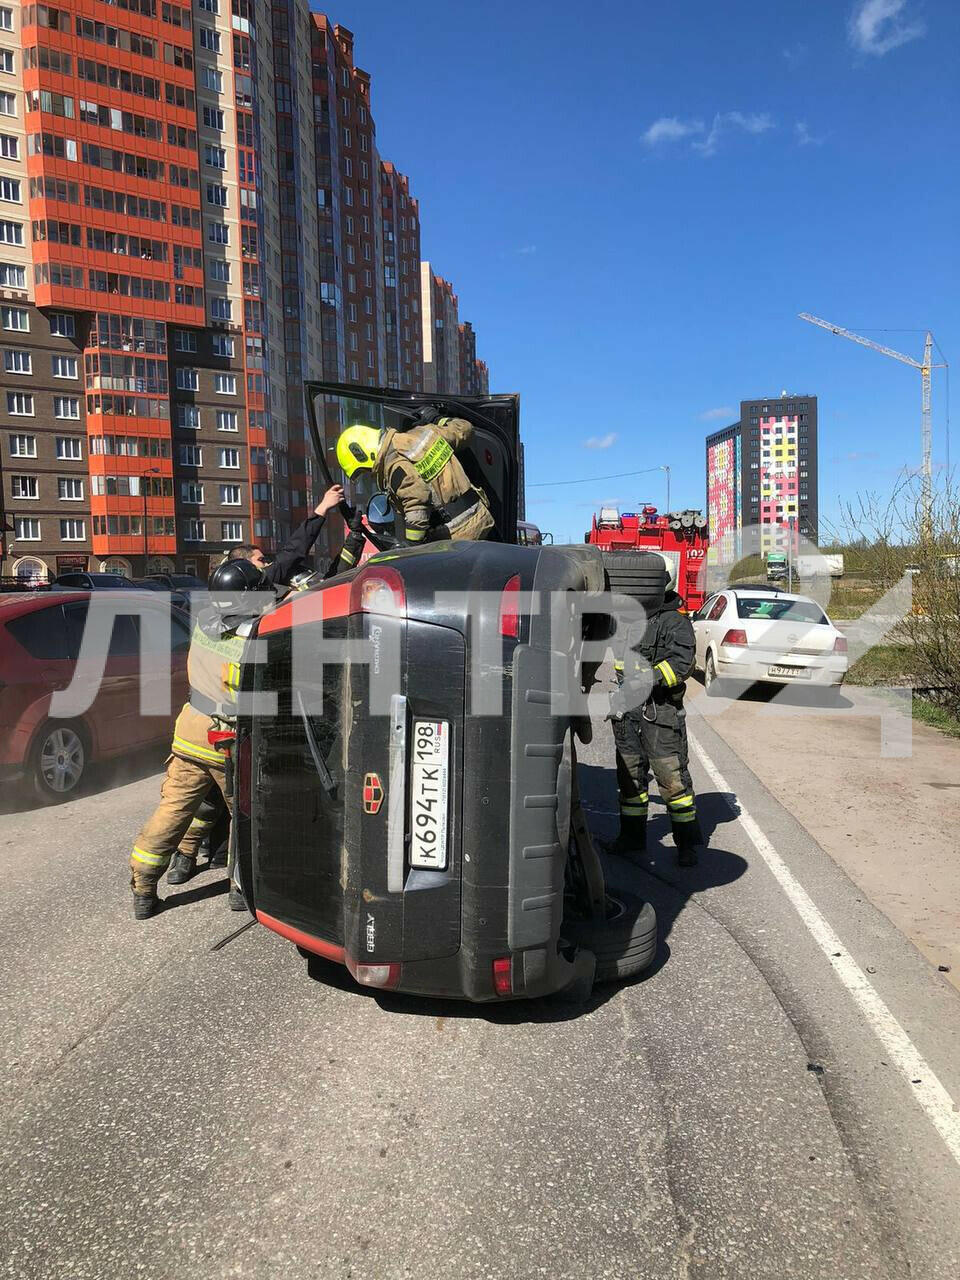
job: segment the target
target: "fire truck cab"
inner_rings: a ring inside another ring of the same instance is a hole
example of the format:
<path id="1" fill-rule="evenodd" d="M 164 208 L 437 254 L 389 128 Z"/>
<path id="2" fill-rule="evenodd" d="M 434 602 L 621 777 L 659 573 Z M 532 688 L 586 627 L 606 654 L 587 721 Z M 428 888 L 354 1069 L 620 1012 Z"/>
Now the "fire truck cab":
<path id="1" fill-rule="evenodd" d="M 618 553 L 641 551 L 654 551 L 673 563 L 676 573 L 676 589 L 685 602 L 688 612 L 695 613 L 706 599 L 706 571 L 708 538 L 705 518 L 700 511 L 690 509 L 662 514 L 652 505 L 644 505 L 640 512 L 621 512 L 616 507 L 604 507 L 593 517 L 591 529 L 583 541 L 601 548 L 612 586 L 616 589 L 616 566 Z"/>

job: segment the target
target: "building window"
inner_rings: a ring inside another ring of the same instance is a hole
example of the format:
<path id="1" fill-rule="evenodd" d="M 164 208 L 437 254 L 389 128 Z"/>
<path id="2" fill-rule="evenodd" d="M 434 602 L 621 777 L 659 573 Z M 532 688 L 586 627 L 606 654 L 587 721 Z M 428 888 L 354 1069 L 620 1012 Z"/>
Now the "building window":
<path id="1" fill-rule="evenodd" d="M 224 112 L 220 109 L 204 105 L 202 114 L 204 127 L 220 132 L 224 131 Z"/>
<path id="2" fill-rule="evenodd" d="M 21 392 L 6 392 L 7 413 L 12 416 L 34 416 L 34 398 L 32 394 Z"/>
<path id="3" fill-rule="evenodd" d="M 201 411 L 198 406 L 190 404 L 176 404 L 176 424 L 179 428 L 198 430 L 201 425 Z"/>
<path id="4" fill-rule="evenodd" d="M 225 224 L 212 222 L 208 222 L 208 241 L 224 245 L 229 245 L 229 228 Z"/>
<path id="5" fill-rule="evenodd" d="M 11 493 L 14 498 L 33 500 L 39 499 L 37 476 L 27 475 L 12 475 L 11 480 Z"/>
<path id="6" fill-rule="evenodd" d="M 174 331 L 174 349 L 179 352 L 193 353 L 197 353 L 197 337 L 196 332 L 180 330 Z"/>
<path id="7" fill-rule="evenodd" d="M 16 94 L 4 91 L 0 93 L 0 114 L 12 117 L 16 116 Z"/>
<path id="8" fill-rule="evenodd" d="M 82 443 L 80 438 L 57 436 L 56 441 L 56 457 L 60 460 L 82 460 Z"/>
<path id="9" fill-rule="evenodd" d="M 238 415 L 236 411 L 231 410 L 217 409 L 217 428 L 219 431 L 234 432 L 238 431 Z"/>
<path id="10" fill-rule="evenodd" d="M 228 207 L 228 193 L 226 187 L 208 183 L 206 186 L 206 199 L 209 204 L 224 208 Z"/>
<path id="11" fill-rule="evenodd" d="M 78 362 L 76 357 L 68 356 L 52 355 L 52 372 L 54 377 L 68 379 L 77 379 L 78 375 Z"/>
<path id="12" fill-rule="evenodd" d="M 26 309 L 5 306 L 0 309 L 0 323 L 3 329 L 10 331 L 29 332 L 29 316 Z"/>
<path id="13" fill-rule="evenodd" d="M 180 466 L 198 467 L 202 465 L 202 447 L 195 445 L 180 445 L 178 453 Z"/>
<path id="14" fill-rule="evenodd" d="M 214 296 L 210 298 L 210 318 L 214 321 L 227 322 L 231 320 L 232 314 L 232 304 L 230 299 L 222 296 Z"/>
<path id="15" fill-rule="evenodd" d="M 0 6 L 0 30 L 13 31 L 14 27 L 13 22 L 13 9 L 6 6 Z"/>
<path id="16" fill-rule="evenodd" d="M 199 383 L 198 370 L 187 367 L 181 367 L 176 370 L 175 380 L 177 388 L 183 390 L 194 391 L 198 390 Z"/>
<path id="17" fill-rule="evenodd" d="M 196 519 L 189 519 L 185 521 L 184 535 L 184 539 L 188 541 L 205 541 L 206 537 L 205 530 L 205 521 Z"/>
<path id="18" fill-rule="evenodd" d="M 221 524 L 221 537 L 223 542 L 227 542 L 238 543 L 242 541 L 242 523 L 239 521 L 223 521 Z"/>
<path id="19" fill-rule="evenodd" d="M 17 289 L 26 289 L 26 272 L 25 267 L 9 263 L 0 263 L 0 286 Z"/>
<path id="20" fill-rule="evenodd" d="M 0 220 L 0 243 L 21 246 L 24 244 L 22 224 L 6 220 Z"/>
<path id="21" fill-rule="evenodd" d="M 69 313 L 54 312 L 49 315 L 50 332 L 52 336 L 75 337 L 75 317 Z"/>
<path id="22" fill-rule="evenodd" d="M 5 134 L 0 134 L 0 158 L 15 160 L 19 160 L 20 156 L 19 144 L 19 140 L 16 136 Z"/>
<path id="23" fill-rule="evenodd" d="M 62 540 L 69 541 L 81 541 L 85 539 L 85 521 L 82 519 L 62 519 L 59 521 L 60 527 L 60 536 Z"/>
<path id="24" fill-rule="evenodd" d="M 219 32 L 201 25 L 199 28 L 199 43 L 200 47 L 208 51 L 219 54 L 221 50 L 221 40 Z"/>
<path id="25" fill-rule="evenodd" d="M 78 397 L 60 396 L 55 396 L 53 401 L 54 405 L 54 417 L 62 419 L 80 419 L 80 402 Z"/>
<path id="26" fill-rule="evenodd" d="M 82 500 L 84 496 L 84 490 L 83 481 L 78 478 L 68 478 L 60 477 L 58 480 L 58 495 L 59 499 L 64 500 L 75 501 Z"/>
<path id="27" fill-rule="evenodd" d="M 10 373 L 27 375 L 32 373 L 32 357 L 29 351 L 14 349 L 3 349 L 3 365 L 5 373 Z"/>
<path id="28" fill-rule="evenodd" d="M 222 170 L 226 169 L 226 153 L 224 148 L 206 144 L 204 147 L 204 163 L 209 166 Z"/>
<path id="29" fill-rule="evenodd" d="M 15 517 L 15 539 L 22 541 L 41 541 L 41 531 L 40 522 L 37 518 L 23 517 Z"/>
<path id="30" fill-rule="evenodd" d="M 226 335 L 216 333 L 212 335 L 212 355 L 224 358 L 232 358 L 235 352 L 234 339 Z"/>
<path id="31" fill-rule="evenodd" d="M 230 282 L 230 264 L 226 260 L 217 258 L 208 259 L 208 274 L 210 279 L 222 282 Z"/>
<path id="32" fill-rule="evenodd" d="M 222 92 L 223 84 L 223 73 L 209 66 L 204 66 L 201 71 L 201 83 L 202 87 L 218 94 Z M 206 120 L 206 111 L 211 109 L 205 107 L 204 114 Z"/>
<path id="33" fill-rule="evenodd" d="M 220 500 L 223 505 L 241 505 L 241 485 L 220 485 Z"/>
<path id="34" fill-rule="evenodd" d="M 222 468 L 239 469 L 240 463 L 240 456 L 239 449 L 233 448 L 220 448 L 218 451 L 218 465 Z"/>
<path id="35" fill-rule="evenodd" d="M 232 395 L 236 395 L 236 376 L 231 373 L 219 373 L 215 375 L 215 389 L 218 394 Z"/>
<path id="36" fill-rule="evenodd" d="M 187 481 L 183 481 L 180 486 L 181 492 L 181 502 L 193 505 L 202 505 L 204 500 L 204 494 L 203 485 L 195 482 Z"/>
<path id="37" fill-rule="evenodd" d="M 0 200 L 12 203 L 21 203 L 21 180 L 15 179 L 4 177 L 0 177 Z"/>

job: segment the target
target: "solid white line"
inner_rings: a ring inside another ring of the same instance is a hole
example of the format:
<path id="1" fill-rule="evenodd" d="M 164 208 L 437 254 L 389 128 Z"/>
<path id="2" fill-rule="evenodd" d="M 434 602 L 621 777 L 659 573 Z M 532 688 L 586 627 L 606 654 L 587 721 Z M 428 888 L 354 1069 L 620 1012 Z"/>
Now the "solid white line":
<path id="1" fill-rule="evenodd" d="M 893 1014 L 886 1005 L 833 929 L 738 798 L 736 804 L 729 801 L 750 841 L 763 859 L 881 1043 L 887 1056 L 908 1082 L 912 1092 L 946 1144 L 955 1161 L 960 1165 L 960 1110 Z M 732 789 L 699 743 L 691 738 L 692 745 L 705 771 L 718 790 L 732 796 Z"/>

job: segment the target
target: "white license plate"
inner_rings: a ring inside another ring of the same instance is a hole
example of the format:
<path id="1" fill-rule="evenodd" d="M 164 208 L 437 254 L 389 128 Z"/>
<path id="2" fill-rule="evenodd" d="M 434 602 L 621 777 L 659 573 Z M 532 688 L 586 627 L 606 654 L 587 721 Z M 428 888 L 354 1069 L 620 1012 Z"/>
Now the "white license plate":
<path id="1" fill-rule="evenodd" d="M 412 757 L 410 862 L 412 867 L 435 870 L 446 870 L 447 857 L 449 722 L 415 720 L 413 726 Z"/>
<path id="2" fill-rule="evenodd" d="M 777 665 L 768 668 L 768 674 L 773 677 L 793 678 L 802 679 L 809 679 L 812 674 L 811 668 Z"/>

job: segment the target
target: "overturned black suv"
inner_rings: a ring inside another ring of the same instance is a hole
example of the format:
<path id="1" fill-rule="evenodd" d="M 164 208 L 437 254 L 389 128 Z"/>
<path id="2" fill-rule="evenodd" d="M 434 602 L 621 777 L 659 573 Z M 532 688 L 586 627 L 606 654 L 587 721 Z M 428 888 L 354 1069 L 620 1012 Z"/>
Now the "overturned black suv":
<path id="1" fill-rule="evenodd" d="M 571 611 L 562 602 L 605 590 L 603 565 L 595 547 L 517 547 L 518 397 L 494 396 L 444 400 L 477 428 L 466 469 L 487 490 L 502 542 L 440 542 L 397 548 L 379 553 L 351 572 L 323 580 L 283 602 L 259 621 L 242 667 L 242 712 L 238 724 L 235 830 L 239 874 L 249 906 L 262 923 L 309 952 L 343 963 L 361 984 L 476 1001 L 539 996 L 641 971 L 652 962 L 657 926 L 650 904 L 608 892 L 578 804 L 575 735 L 589 733 L 589 722 L 576 713 L 565 686 L 582 679 L 571 634 Z M 392 425 L 429 402 L 429 398 L 331 384 L 307 384 L 315 425 L 338 399 L 347 401 L 347 415 Z"/>

